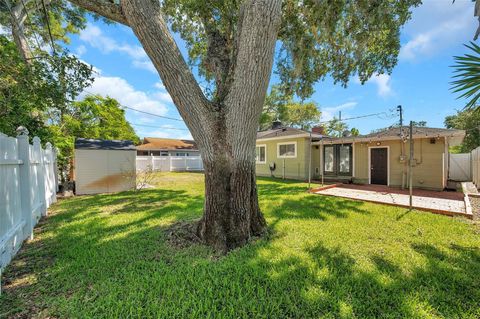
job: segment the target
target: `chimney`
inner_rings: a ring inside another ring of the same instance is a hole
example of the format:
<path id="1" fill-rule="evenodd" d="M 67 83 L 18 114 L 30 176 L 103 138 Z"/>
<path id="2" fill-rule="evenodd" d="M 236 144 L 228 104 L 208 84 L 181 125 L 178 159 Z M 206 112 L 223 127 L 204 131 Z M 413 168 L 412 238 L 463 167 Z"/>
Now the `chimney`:
<path id="1" fill-rule="evenodd" d="M 321 135 L 325 135 L 325 130 L 324 126 L 314 126 L 312 129 L 312 133 L 320 134 Z"/>
<path id="2" fill-rule="evenodd" d="M 275 129 L 279 129 L 283 127 L 282 124 L 282 122 L 278 120 L 276 120 L 272 122 L 272 127 L 270 128 Z"/>

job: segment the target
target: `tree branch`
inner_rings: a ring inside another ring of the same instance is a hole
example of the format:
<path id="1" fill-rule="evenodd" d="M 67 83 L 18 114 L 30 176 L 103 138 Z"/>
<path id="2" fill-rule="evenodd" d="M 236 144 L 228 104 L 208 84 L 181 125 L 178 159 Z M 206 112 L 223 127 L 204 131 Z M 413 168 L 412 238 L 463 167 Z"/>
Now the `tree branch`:
<path id="1" fill-rule="evenodd" d="M 88 11 L 95 13 L 113 21 L 123 24 L 128 26 L 129 25 L 126 18 L 122 11 L 121 6 L 112 2 L 108 1 L 96 0 L 68 0 L 72 3 Z"/>

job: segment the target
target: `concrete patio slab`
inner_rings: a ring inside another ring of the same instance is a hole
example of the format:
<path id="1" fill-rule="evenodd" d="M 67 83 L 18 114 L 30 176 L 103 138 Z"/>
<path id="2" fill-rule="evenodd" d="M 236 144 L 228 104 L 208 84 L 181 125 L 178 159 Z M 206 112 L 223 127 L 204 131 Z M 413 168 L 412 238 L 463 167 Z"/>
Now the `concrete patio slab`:
<path id="1" fill-rule="evenodd" d="M 385 187 L 378 191 L 374 188 L 366 189 L 358 189 L 358 187 L 349 187 L 350 185 L 340 186 L 314 191 L 314 193 L 324 195 L 346 198 L 390 205 L 404 207 L 409 207 L 409 195 L 396 190 L 387 192 Z M 413 208 L 430 212 L 452 216 L 459 215 L 469 218 L 473 218 L 471 214 L 467 214 L 465 207 L 465 202 L 456 195 L 445 196 L 444 192 L 436 192 L 439 197 L 434 197 L 434 192 L 423 191 L 423 195 L 429 196 L 423 196 L 413 195 Z"/>

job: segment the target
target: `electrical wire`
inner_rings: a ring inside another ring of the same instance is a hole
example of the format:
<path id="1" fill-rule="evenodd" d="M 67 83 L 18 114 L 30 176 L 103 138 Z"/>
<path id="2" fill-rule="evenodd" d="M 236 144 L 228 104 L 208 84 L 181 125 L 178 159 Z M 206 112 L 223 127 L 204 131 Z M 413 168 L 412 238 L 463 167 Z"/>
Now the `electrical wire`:
<path id="1" fill-rule="evenodd" d="M 152 125 L 140 124 L 134 123 L 130 123 L 130 125 L 137 126 L 146 127 L 157 128 L 173 130 L 189 131 L 188 129 L 176 128 L 164 126 L 160 125 L 161 126 Z"/>
<path id="2" fill-rule="evenodd" d="M 52 51 L 53 55 L 56 55 L 55 46 L 55 44 L 52 35 L 49 19 L 48 13 L 46 7 L 44 0 L 41 0 L 42 5 L 45 16 L 48 32 L 52 47 Z"/>
<path id="3" fill-rule="evenodd" d="M 183 120 L 181 119 L 171 117 L 163 116 L 158 114 L 152 113 L 145 111 L 140 110 L 124 105 L 120 104 L 121 107 L 126 109 L 133 110 L 133 111 L 149 115 L 154 116 L 165 119 L 173 120 L 183 122 Z M 90 95 L 98 95 L 98 93 L 95 93 L 85 90 L 83 91 Z"/>

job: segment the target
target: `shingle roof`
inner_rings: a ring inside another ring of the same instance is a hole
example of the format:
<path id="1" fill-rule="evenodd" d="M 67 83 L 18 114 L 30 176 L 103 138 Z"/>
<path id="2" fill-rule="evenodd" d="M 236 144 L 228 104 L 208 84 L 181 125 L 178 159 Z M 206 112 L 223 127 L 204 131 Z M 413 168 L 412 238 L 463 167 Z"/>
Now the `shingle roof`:
<path id="1" fill-rule="evenodd" d="M 135 150 L 135 146 L 133 142 L 128 140 L 108 140 L 96 139 L 76 138 L 74 148 L 77 149 L 103 150 Z"/>
<path id="2" fill-rule="evenodd" d="M 137 146 L 137 150 L 198 150 L 197 146 L 193 140 L 175 139 L 159 138 L 145 137 L 143 142 L 141 145 Z"/>
<path id="3" fill-rule="evenodd" d="M 309 131 L 305 131 L 300 129 L 289 127 L 280 127 L 282 128 L 275 129 L 271 129 L 257 132 L 257 139 L 263 139 L 279 137 L 286 137 L 298 135 L 304 135 L 307 137 L 310 133 Z M 312 138 L 320 138 L 323 136 L 318 134 L 312 133 Z"/>
<path id="4" fill-rule="evenodd" d="M 465 131 L 461 130 L 441 128 L 421 127 L 413 127 L 413 136 L 418 138 L 423 136 L 426 137 L 439 137 L 465 134 Z M 367 134 L 358 136 L 358 138 L 400 138 L 401 134 L 406 137 L 410 136 L 409 135 L 409 126 L 404 126 L 400 127 L 392 127 L 384 131 Z"/>

